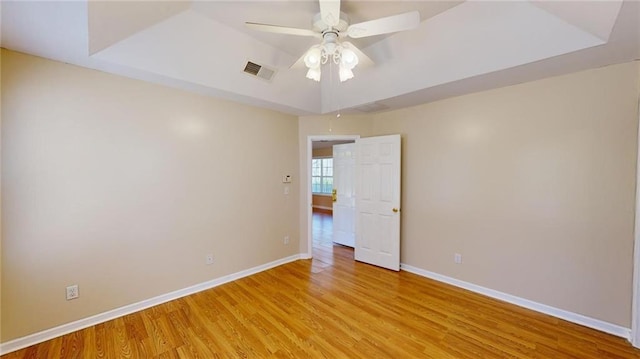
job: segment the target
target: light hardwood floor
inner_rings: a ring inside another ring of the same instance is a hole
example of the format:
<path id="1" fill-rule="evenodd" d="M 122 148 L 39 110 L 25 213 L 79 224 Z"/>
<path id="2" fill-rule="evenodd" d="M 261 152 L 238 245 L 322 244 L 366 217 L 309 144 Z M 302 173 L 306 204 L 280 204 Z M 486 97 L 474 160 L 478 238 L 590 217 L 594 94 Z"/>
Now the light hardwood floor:
<path id="1" fill-rule="evenodd" d="M 640 358 L 640 353 L 622 339 L 446 285 L 405 272 L 393 272 L 353 261 L 353 249 L 333 245 L 330 240 L 330 217 L 318 215 L 314 217 L 314 259 L 294 262 L 224 285 L 98 325 L 6 355 L 2 359 L 31 358 L 345 358 Z"/>

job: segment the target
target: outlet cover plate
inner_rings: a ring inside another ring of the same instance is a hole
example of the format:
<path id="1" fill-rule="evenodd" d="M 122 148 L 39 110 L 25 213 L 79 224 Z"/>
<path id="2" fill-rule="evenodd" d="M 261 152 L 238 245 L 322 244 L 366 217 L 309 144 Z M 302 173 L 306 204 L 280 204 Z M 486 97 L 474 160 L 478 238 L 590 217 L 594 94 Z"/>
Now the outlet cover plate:
<path id="1" fill-rule="evenodd" d="M 66 287 L 66 300 L 70 300 L 75 299 L 79 297 L 79 290 L 78 285 L 73 285 Z"/>

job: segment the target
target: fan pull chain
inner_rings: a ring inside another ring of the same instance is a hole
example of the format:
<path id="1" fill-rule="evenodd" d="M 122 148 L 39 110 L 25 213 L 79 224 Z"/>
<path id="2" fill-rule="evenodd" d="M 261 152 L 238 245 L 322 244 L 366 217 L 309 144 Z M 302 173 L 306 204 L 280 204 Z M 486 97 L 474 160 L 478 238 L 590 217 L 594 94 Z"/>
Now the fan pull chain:
<path id="1" fill-rule="evenodd" d="M 334 64 L 330 62 L 330 73 L 332 93 L 332 97 L 331 99 L 333 107 L 336 107 L 336 100 L 335 95 L 337 92 L 337 88 L 334 88 L 335 84 L 335 79 L 333 75 L 333 70 Z M 340 110 L 340 103 L 338 98 L 337 106 L 338 110 L 336 116 L 336 118 L 340 118 L 341 115 Z"/>

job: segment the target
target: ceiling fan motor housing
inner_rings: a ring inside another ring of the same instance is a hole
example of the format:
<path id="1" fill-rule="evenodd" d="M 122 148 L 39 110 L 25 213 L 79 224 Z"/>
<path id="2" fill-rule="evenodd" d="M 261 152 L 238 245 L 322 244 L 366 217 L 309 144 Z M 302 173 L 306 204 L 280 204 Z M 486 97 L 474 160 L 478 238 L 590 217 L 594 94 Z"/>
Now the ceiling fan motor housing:
<path id="1" fill-rule="evenodd" d="M 340 19 L 337 25 L 332 27 L 326 24 L 322 19 L 321 13 L 316 14 L 313 19 L 313 30 L 322 33 L 333 30 L 339 32 L 345 32 L 349 25 L 349 17 L 344 12 L 340 12 Z"/>

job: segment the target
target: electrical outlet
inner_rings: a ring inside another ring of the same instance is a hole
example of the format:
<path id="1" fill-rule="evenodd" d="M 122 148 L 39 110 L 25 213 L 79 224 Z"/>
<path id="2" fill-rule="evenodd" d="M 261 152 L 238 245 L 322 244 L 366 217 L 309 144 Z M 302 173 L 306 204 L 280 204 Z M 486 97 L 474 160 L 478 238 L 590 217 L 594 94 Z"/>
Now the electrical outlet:
<path id="1" fill-rule="evenodd" d="M 213 255 L 211 254 L 207 254 L 205 258 L 205 261 L 207 265 L 209 265 L 213 264 L 214 260 Z"/>
<path id="2" fill-rule="evenodd" d="M 283 241 L 284 245 L 288 245 L 290 241 L 290 237 L 287 235 L 286 237 L 285 235 Z"/>
<path id="3" fill-rule="evenodd" d="M 462 255 L 458 253 L 455 253 L 454 256 L 454 262 L 457 264 L 461 264 L 462 262 Z"/>
<path id="4" fill-rule="evenodd" d="M 78 285 L 73 285 L 66 287 L 66 300 L 70 300 L 75 299 L 79 297 L 79 290 Z"/>

